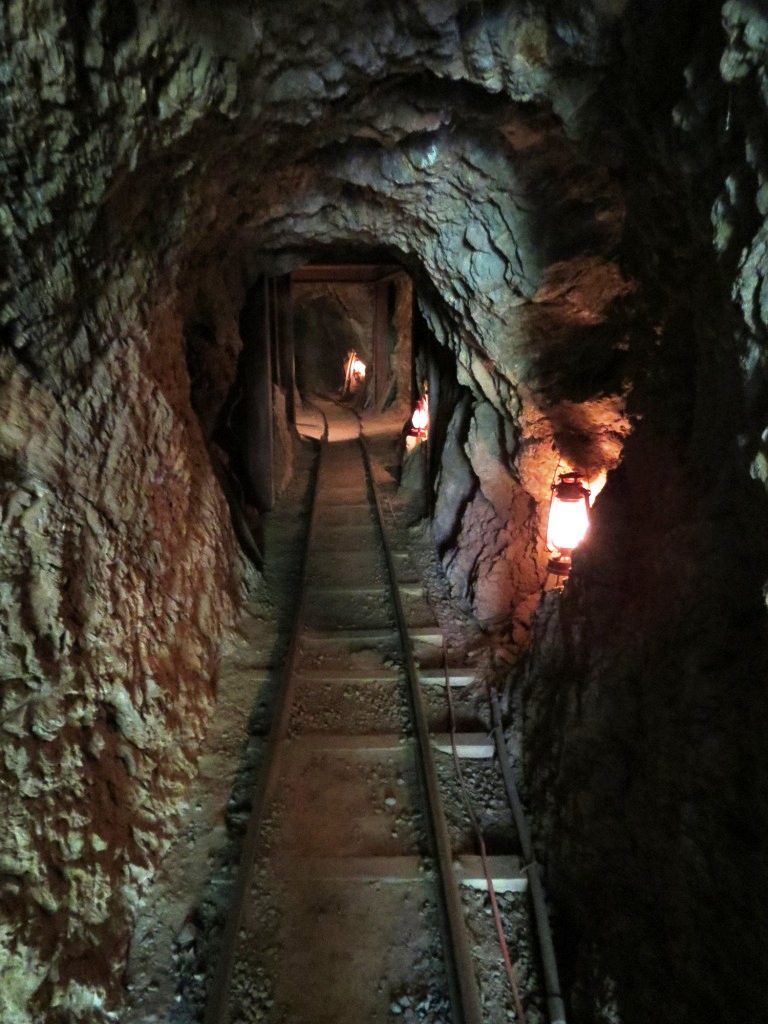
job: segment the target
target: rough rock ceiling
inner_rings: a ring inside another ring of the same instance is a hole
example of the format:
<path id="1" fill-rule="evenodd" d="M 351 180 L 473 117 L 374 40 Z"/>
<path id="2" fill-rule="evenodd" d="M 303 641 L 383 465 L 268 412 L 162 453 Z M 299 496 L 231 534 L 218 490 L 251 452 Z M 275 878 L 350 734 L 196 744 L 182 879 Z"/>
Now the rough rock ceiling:
<path id="1" fill-rule="evenodd" d="M 601 263 L 614 259 L 622 221 L 622 198 L 605 171 L 581 163 L 573 137 L 612 50 L 604 41 L 618 12 L 560 14 L 496 4 L 483 13 L 472 4 L 356 4 L 339 25 L 338 5 L 293 4 L 267 14 L 256 5 L 227 4 L 213 16 L 206 4 L 90 7 L 74 20 L 36 6 L 34 18 L 20 3 L 9 10 L 7 76 L 13 128 L 7 149 L 7 232 L 18 246 L 11 264 L 16 299 L 5 315 L 21 347 L 36 348 L 27 328 L 45 320 L 47 359 L 59 335 L 62 345 L 108 279 L 122 277 L 122 302 L 146 296 L 163 265 L 180 275 L 185 261 L 240 248 L 262 259 L 264 253 L 342 244 L 387 248 L 429 279 L 441 300 L 442 336 L 464 334 L 468 343 L 488 345 L 503 371 L 517 379 L 525 375 L 530 337 L 520 311 L 544 301 L 555 318 L 598 320 L 624 287 L 613 266 L 600 286 Z M 565 295 L 569 260 L 576 258 L 581 294 Z M 53 237 L 57 259 L 51 272 L 49 247 Z"/>

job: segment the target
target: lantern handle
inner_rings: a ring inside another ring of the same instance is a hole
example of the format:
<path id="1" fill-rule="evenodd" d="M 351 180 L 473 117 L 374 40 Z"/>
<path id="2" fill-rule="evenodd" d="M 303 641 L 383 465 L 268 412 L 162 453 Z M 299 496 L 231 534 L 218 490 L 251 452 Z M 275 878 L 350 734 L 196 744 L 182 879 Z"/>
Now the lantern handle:
<path id="1" fill-rule="evenodd" d="M 553 492 L 561 485 L 571 486 L 578 485 L 585 494 L 589 496 L 591 492 L 584 482 L 584 474 L 578 471 L 569 471 L 560 474 L 560 479 L 556 482 L 552 482 L 551 489 Z M 554 474 L 557 475 L 557 469 Z"/>

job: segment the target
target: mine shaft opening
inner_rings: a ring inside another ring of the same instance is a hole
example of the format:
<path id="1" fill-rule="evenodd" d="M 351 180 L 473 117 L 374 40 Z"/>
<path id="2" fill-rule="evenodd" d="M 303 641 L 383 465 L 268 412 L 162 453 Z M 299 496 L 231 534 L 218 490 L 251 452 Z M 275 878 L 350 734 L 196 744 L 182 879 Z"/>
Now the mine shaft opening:
<path id="1" fill-rule="evenodd" d="M 380 411 L 393 406 L 407 410 L 413 389 L 412 348 L 412 321 L 413 287 L 409 275 L 396 264 L 336 263 L 332 264 L 308 264 L 291 274 L 295 348 L 296 388 L 304 401 L 314 396 L 352 400 L 361 409 Z"/>
<path id="2" fill-rule="evenodd" d="M 211 463 L 227 500 L 234 529 L 247 556 L 260 565 L 264 554 L 263 522 L 293 476 L 300 438 L 320 438 L 323 421 L 317 403 L 338 402 L 352 414 L 383 425 L 401 437 L 392 459 L 394 473 L 411 491 L 419 516 L 431 513 L 430 486 L 439 471 L 439 453 L 458 394 L 454 355 L 437 341 L 418 301 L 416 278 L 389 254 L 333 253 L 275 274 L 274 268 L 292 260 L 265 259 L 266 270 L 244 287 L 238 319 L 226 336 L 209 306 L 199 297 L 191 305 L 184 331 L 191 404 L 203 432 Z M 432 407 L 432 422 L 427 429 L 429 403 Z"/>

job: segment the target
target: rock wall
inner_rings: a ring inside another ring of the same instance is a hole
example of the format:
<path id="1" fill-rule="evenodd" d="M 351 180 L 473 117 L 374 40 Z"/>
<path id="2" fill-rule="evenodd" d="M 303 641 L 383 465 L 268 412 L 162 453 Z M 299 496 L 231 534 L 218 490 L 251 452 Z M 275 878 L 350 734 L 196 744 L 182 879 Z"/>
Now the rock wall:
<path id="1" fill-rule="evenodd" d="M 57 396 L 7 352 L 2 354 L 2 572 L 4 596 L 1 618 L 3 831 L 1 836 L 3 928 L 3 1020 L 94 1019 L 119 991 L 119 976 L 109 969 L 123 958 L 131 911 L 168 840 L 172 812 L 184 789 L 212 699 L 217 637 L 233 615 L 242 574 L 220 492 L 211 473 L 199 427 L 189 410 L 180 323 L 171 312 L 157 310 L 151 328 L 115 338 L 102 356 Z"/>
<path id="2" fill-rule="evenodd" d="M 549 594 L 535 619 L 533 646 L 514 692 L 516 716 L 523 723 L 526 778 L 545 848 L 575 1020 L 585 1021 L 664 1022 L 762 1019 L 768 988 L 764 966 L 768 946 L 768 876 L 766 850 L 768 795 L 765 580 L 768 569 L 763 465 L 765 301 L 761 291 L 766 223 L 763 203 L 767 18 L 754 4 L 730 3 L 691 24 L 694 34 L 673 54 L 679 71 L 643 110 L 648 91 L 635 95 L 638 136 L 626 143 L 636 169 L 627 186 L 627 228 L 644 304 L 638 311 L 652 341 L 646 376 L 634 388 L 632 408 L 639 422 L 596 505 L 592 530 L 565 591 Z"/>

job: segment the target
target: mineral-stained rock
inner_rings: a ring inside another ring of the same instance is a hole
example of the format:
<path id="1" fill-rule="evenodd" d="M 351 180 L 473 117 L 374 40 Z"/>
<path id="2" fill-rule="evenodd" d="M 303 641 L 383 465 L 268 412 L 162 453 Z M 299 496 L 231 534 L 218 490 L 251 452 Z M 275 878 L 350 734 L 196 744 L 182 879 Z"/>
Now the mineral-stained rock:
<path id="1" fill-rule="evenodd" d="M 457 406 L 449 425 L 441 469 L 441 476 L 437 484 L 437 498 L 432 527 L 433 535 L 437 548 L 443 548 L 455 539 L 455 535 L 464 509 L 477 486 L 476 478 L 472 471 L 471 465 L 463 451 L 462 440 L 465 432 L 468 415 L 467 400 Z"/>

